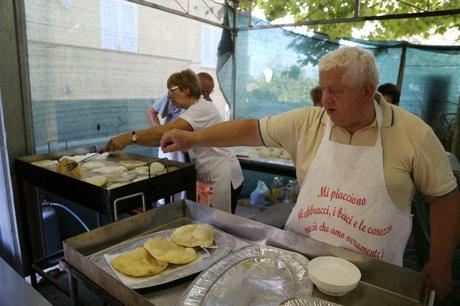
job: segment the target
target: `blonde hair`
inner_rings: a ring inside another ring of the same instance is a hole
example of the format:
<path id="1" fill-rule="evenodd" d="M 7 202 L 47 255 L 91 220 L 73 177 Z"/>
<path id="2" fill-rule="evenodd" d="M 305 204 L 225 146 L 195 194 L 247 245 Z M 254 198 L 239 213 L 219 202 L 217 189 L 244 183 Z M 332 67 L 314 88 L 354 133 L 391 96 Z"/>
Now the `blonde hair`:
<path id="1" fill-rule="evenodd" d="M 199 99 L 201 95 L 201 87 L 200 82 L 196 74 L 190 69 L 187 69 L 180 72 L 174 73 L 169 77 L 167 81 L 167 85 L 168 89 L 170 89 L 175 86 L 178 86 L 180 90 L 189 89 L 190 91 L 190 96 L 195 97 L 193 98 Z"/>
<path id="2" fill-rule="evenodd" d="M 346 72 L 343 78 L 343 81 L 351 85 L 359 86 L 363 86 L 367 84 L 370 84 L 377 88 L 379 81 L 378 72 L 373 54 L 368 51 L 358 47 L 343 47 L 329 53 L 322 57 L 319 62 L 319 71 L 326 71 L 338 67 L 346 68 Z"/>

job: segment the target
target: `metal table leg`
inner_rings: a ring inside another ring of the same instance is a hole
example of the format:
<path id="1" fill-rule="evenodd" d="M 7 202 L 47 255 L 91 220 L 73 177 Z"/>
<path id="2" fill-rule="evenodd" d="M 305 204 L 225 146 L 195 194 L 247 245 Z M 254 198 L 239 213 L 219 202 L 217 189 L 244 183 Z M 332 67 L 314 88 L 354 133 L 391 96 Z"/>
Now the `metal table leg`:
<path id="1" fill-rule="evenodd" d="M 70 294 L 72 305 L 73 306 L 77 306 L 79 305 L 78 296 L 78 284 L 77 280 L 73 275 L 72 273 L 69 273 L 69 280 Z"/>

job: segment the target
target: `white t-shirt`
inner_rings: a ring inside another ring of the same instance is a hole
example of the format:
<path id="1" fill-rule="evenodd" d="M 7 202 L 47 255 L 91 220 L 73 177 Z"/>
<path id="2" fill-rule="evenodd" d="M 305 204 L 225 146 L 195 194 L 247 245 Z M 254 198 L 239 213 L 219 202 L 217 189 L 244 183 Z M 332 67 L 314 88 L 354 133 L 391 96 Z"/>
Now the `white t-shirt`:
<path id="1" fill-rule="evenodd" d="M 218 110 L 213 103 L 200 98 L 195 104 L 191 106 L 178 117 L 187 121 L 195 131 L 200 130 L 215 125 L 224 121 Z M 201 159 L 214 156 L 227 158 L 231 164 L 231 181 L 234 189 L 238 188 L 242 183 L 244 179 L 240 164 L 237 158 L 228 149 L 212 147 L 194 147 L 188 151 L 192 162 L 197 159 Z"/>

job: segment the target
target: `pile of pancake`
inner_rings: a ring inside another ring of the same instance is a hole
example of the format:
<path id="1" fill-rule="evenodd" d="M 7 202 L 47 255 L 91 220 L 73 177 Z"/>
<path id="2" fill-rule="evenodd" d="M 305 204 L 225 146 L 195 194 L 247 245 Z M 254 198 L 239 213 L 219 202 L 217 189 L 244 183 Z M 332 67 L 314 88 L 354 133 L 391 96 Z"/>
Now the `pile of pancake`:
<path id="1" fill-rule="evenodd" d="M 58 173 L 72 177 L 100 187 L 105 185 L 108 188 L 114 188 L 125 185 L 131 182 L 139 181 L 171 171 L 177 170 L 176 166 L 168 169 L 161 162 L 153 162 L 148 167 L 147 162 L 138 160 L 107 161 L 107 155 L 103 156 L 102 154 L 92 160 L 78 164 L 74 167 L 68 167 L 69 164 L 82 161 L 86 158 L 90 157 L 95 153 L 89 153 L 84 155 L 67 156 L 63 156 L 57 160 L 43 160 L 31 162 L 32 164 L 41 167 L 58 172 Z"/>
<path id="2" fill-rule="evenodd" d="M 210 247 L 214 242 L 214 230 L 209 224 L 190 224 L 178 228 L 172 232 L 170 239 L 160 236 L 147 240 L 142 247 L 139 247 L 118 256 L 111 263 L 114 269 L 126 275 L 133 277 L 143 277 L 150 276 L 161 273 L 170 265 L 184 265 L 195 261 L 199 256 L 193 247 Z"/>

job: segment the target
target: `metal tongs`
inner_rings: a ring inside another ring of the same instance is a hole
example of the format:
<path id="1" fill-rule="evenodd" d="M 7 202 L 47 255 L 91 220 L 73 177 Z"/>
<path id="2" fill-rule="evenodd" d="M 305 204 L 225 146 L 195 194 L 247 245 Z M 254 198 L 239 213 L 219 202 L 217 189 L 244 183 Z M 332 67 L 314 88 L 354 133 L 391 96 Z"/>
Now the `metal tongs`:
<path id="1" fill-rule="evenodd" d="M 100 154 L 96 152 L 96 153 L 79 161 L 78 162 L 74 161 L 67 164 L 65 166 L 67 170 L 71 171 L 77 167 L 79 165 L 80 165 L 85 162 L 89 161 L 89 160 L 94 158 L 100 155 Z"/>

